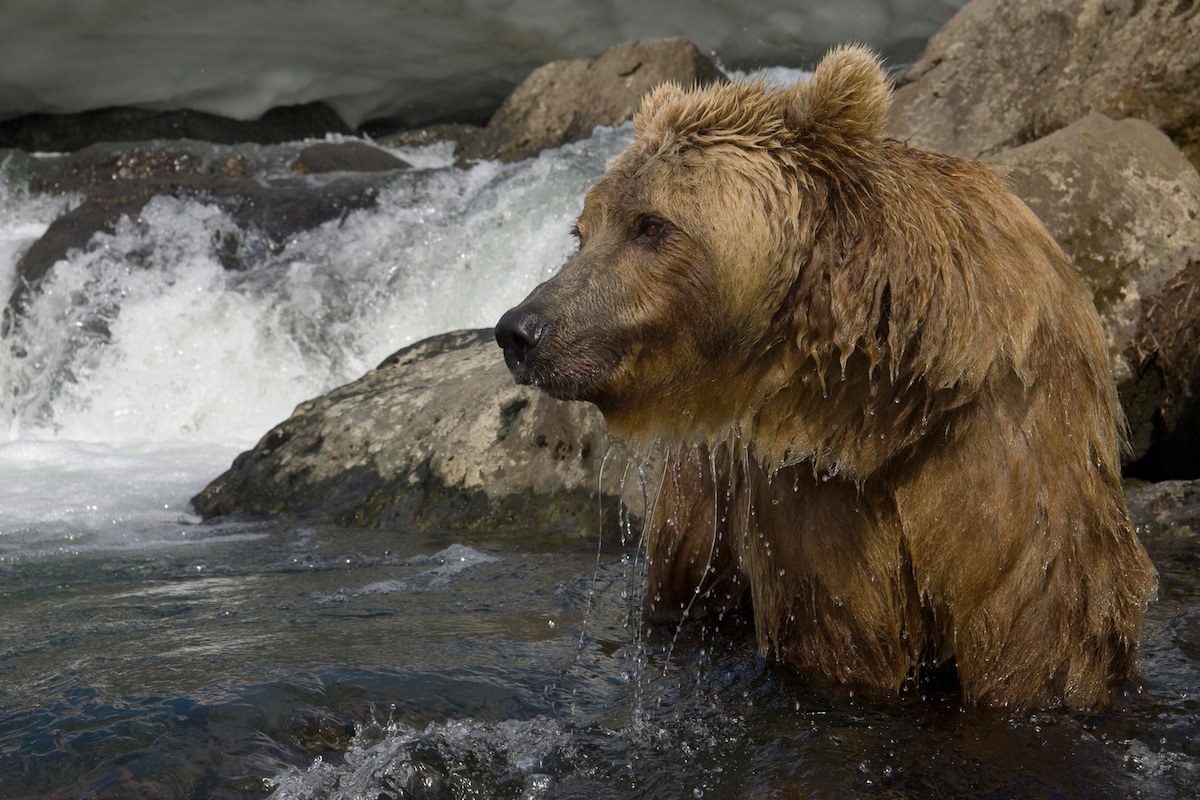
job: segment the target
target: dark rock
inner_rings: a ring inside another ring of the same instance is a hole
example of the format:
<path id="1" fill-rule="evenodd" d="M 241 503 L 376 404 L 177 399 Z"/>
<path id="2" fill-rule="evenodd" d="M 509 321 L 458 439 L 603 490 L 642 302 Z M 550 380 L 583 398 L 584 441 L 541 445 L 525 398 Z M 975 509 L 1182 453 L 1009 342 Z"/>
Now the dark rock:
<path id="1" fill-rule="evenodd" d="M 1194 447 L 1197 420 L 1194 388 L 1200 377 L 1200 306 L 1194 265 L 1200 261 L 1200 177 L 1167 137 L 1147 122 L 1130 119 L 1117 122 L 1095 113 L 1047 137 L 989 159 L 1007 169 L 1017 194 L 1028 203 L 1073 261 L 1093 293 L 1109 339 L 1122 400 L 1129 421 L 1134 459 L 1153 458 L 1177 477 L 1200 474 L 1200 454 Z"/>
<path id="2" fill-rule="evenodd" d="M 297 174 L 317 174 L 333 172 L 380 172 L 406 169 L 412 166 L 403 160 L 381 149 L 361 142 L 346 141 L 344 142 L 322 142 L 308 146 L 299 153 L 293 165 L 293 171 Z"/>
<path id="3" fill-rule="evenodd" d="M 349 134 L 349 128 L 334 111 L 321 102 L 301 105 L 273 108 L 254 121 L 237 120 L 192 110 L 162 111 L 134 108 L 111 108 L 64 115 L 36 114 L 0 121 L 0 146 L 28 151 L 62 152 L 78 150 L 99 142 L 134 142 L 158 139 L 189 139 L 228 144 L 247 142 L 267 144 L 322 137 L 329 133 Z"/>
<path id="4" fill-rule="evenodd" d="M 391 529 L 535 530 L 593 536 L 600 519 L 596 497 L 599 490 L 607 521 L 615 521 L 622 470 L 610 467 L 600 488 L 601 472 L 609 447 L 603 421 L 593 405 L 556 401 L 533 389 L 514 385 L 494 342 L 491 329 L 450 333 L 424 341 L 397 353 L 361 379 L 305 403 L 191 501 L 203 518 L 232 515 L 284 515 Z"/>
<path id="5" fill-rule="evenodd" d="M 1191 528 L 1193 541 L 1200 536 L 1200 481 L 1177 481 L 1128 486 L 1126 490 L 1126 499 L 1132 520 L 1140 529 L 1148 527 L 1168 528 L 1172 527 Z"/>
<path id="6" fill-rule="evenodd" d="M 1154 297 L 1143 303 L 1143 314 L 1137 335 L 1126 352 L 1133 372 L 1120 386 L 1123 404 L 1130 419 L 1149 427 L 1149 443 L 1138 459 L 1126 469 L 1129 475 L 1151 480 L 1173 478 L 1200 479 L 1200 313 L 1200 259 L 1193 259 Z"/>
<path id="7" fill-rule="evenodd" d="M 919 147 L 974 158 L 1034 141 L 1094 111 L 1116 118 L 1136 117 L 1148 120 L 1183 145 L 1200 143 L 1200 4 L 1185 0 L 974 0 L 959 11 L 929 42 L 922 57 L 910 69 L 896 95 L 890 123 L 890 133 Z"/>
<path id="8" fill-rule="evenodd" d="M 461 160 L 493 159 L 512 162 L 533 156 L 541 151 L 585 138 L 599 125 L 614 126 L 629 120 L 638 108 L 643 94 L 666 80 L 686 85 L 705 84 L 724 79 L 716 64 L 685 39 L 671 38 L 622 43 L 595 58 L 551 62 L 537 69 L 516 88 L 484 128 L 462 146 L 458 155 Z"/>
<path id="9" fill-rule="evenodd" d="M 172 180 L 200 176 L 243 177 L 257 170 L 257 166 L 239 152 L 214 147 L 207 143 L 188 140 L 112 144 L 108 143 L 92 145 L 65 156 L 32 158 L 28 168 L 30 189 L 39 192 L 87 194 L 96 190 L 108 190 L 116 183 L 124 181 L 151 181 L 163 184 Z"/>
<path id="10" fill-rule="evenodd" d="M 1175 643 L 1170 652 L 1177 653 L 1178 645 L 1192 652 L 1200 645 L 1200 614 L 1196 606 L 1196 577 L 1200 569 L 1200 480 L 1184 481 L 1173 480 L 1150 484 L 1134 483 L 1126 487 L 1126 499 L 1132 521 L 1158 572 L 1159 602 L 1169 608 L 1180 598 L 1189 598 L 1192 605 L 1181 612 L 1170 613 L 1168 619 L 1162 620 L 1162 606 L 1150 613 L 1160 620 L 1150 624 L 1143 638 L 1143 647 L 1154 648 L 1153 641 L 1164 634 Z"/>

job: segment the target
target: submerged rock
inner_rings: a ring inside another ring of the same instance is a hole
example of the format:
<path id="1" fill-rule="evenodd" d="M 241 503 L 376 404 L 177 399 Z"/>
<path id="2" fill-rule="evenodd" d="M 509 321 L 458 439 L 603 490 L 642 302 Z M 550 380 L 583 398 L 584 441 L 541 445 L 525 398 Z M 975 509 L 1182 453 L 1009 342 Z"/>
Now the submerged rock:
<path id="1" fill-rule="evenodd" d="M 379 148 L 362 142 L 352 141 L 342 142 L 322 142 L 305 147 L 298 155 L 291 169 L 297 174 L 316 174 L 332 172 L 382 172 L 410 168 L 409 163 Z"/>
<path id="2" fill-rule="evenodd" d="M 530 388 L 514 385 L 494 342 L 491 329 L 443 334 L 401 350 L 359 380 L 304 403 L 191 501 L 203 518 L 231 515 L 273 516 L 281 514 L 389 529 L 535 530 L 594 536 L 601 520 L 616 521 L 625 459 L 619 458 L 602 474 L 610 444 L 598 411 L 589 404 L 560 402 Z"/>

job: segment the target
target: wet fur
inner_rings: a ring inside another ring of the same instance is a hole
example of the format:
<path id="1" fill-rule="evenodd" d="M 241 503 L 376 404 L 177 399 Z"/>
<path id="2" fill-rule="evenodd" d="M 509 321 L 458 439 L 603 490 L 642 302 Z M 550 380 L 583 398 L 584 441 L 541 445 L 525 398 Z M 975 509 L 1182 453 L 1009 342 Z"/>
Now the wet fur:
<path id="1" fill-rule="evenodd" d="M 563 398 L 595 401 L 618 436 L 648 450 L 665 443 L 671 456 L 649 524 L 649 612 L 660 620 L 752 602 L 760 648 L 810 673 L 894 694 L 925 665 L 955 661 L 966 702 L 1018 708 L 1102 706 L 1115 688 L 1137 676 L 1138 631 L 1154 572 L 1128 521 L 1119 478 L 1122 419 L 1095 310 L 1079 278 L 1044 228 L 993 172 L 977 163 L 921 152 L 882 136 L 891 91 L 874 55 L 860 48 L 842 48 L 825 57 L 811 80 L 780 91 L 742 82 L 686 91 L 667 85 L 649 95 L 635 121 L 637 139 L 589 194 L 578 227 L 582 248 L 569 264 L 520 306 L 545 316 L 544 335 L 517 377 Z"/>

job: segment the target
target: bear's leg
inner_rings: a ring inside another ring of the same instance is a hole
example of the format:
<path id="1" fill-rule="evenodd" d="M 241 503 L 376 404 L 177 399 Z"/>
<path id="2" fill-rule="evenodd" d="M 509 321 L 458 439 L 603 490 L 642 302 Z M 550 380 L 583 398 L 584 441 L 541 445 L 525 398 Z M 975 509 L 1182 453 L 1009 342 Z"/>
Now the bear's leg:
<path id="1" fill-rule="evenodd" d="M 681 449 L 667 456 L 658 486 L 651 487 L 651 509 L 646 524 L 647 583 L 644 607 L 646 617 L 650 622 L 675 623 L 687 617 L 701 617 L 734 609 L 742 603 L 747 585 L 733 555 L 729 539 L 728 458 L 723 449 L 714 456 L 706 446 Z"/>
<path id="2" fill-rule="evenodd" d="M 734 540 L 749 580 L 760 648 L 766 653 L 772 651 L 804 673 L 887 694 L 896 694 L 916 672 L 927 645 L 926 627 L 891 497 L 876 486 L 813 473 L 809 464 L 784 468 L 769 478 L 759 470 L 750 480 L 751 503 L 734 520 Z"/>
<path id="3" fill-rule="evenodd" d="M 1044 399 L 1055 395 L 1048 391 L 1028 395 L 1015 422 L 993 409 L 968 411 L 926 458 L 914 461 L 897 485 L 897 500 L 918 589 L 939 621 L 937 645 L 955 654 L 965 702 L 972 704 L 1016 708 L 1065 706 L 1082 709 L 1104 704 L 1115 686 L 1137 676 L 1137 639 L 1145 601 L 1154 587 L 1153 568 L 1128 522 L 1114 457 L 1104 458 L 1099 445 L 1089 446 L 1086 425 L 1072 425 Z M 1077 409 L 1081 394 L 1071 395 Z"/>

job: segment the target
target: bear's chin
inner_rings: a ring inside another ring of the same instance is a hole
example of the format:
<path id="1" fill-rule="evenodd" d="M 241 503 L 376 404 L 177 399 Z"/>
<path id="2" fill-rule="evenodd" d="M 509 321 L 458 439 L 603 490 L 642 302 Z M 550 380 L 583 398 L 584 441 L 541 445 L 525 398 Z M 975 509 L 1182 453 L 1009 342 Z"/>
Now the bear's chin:
<path id="1" fill-rule="evenodd" d="M 613 370 L 612 366 L 603 366 L 581 362 L 549 364 L 542 360 L 536 360 L 529 363 L 508 366 L 517 384 L 532 386 L 559 400 L 591 402 L 603 408 L 603 401 L 608 395 L 608 380 Z"/>

